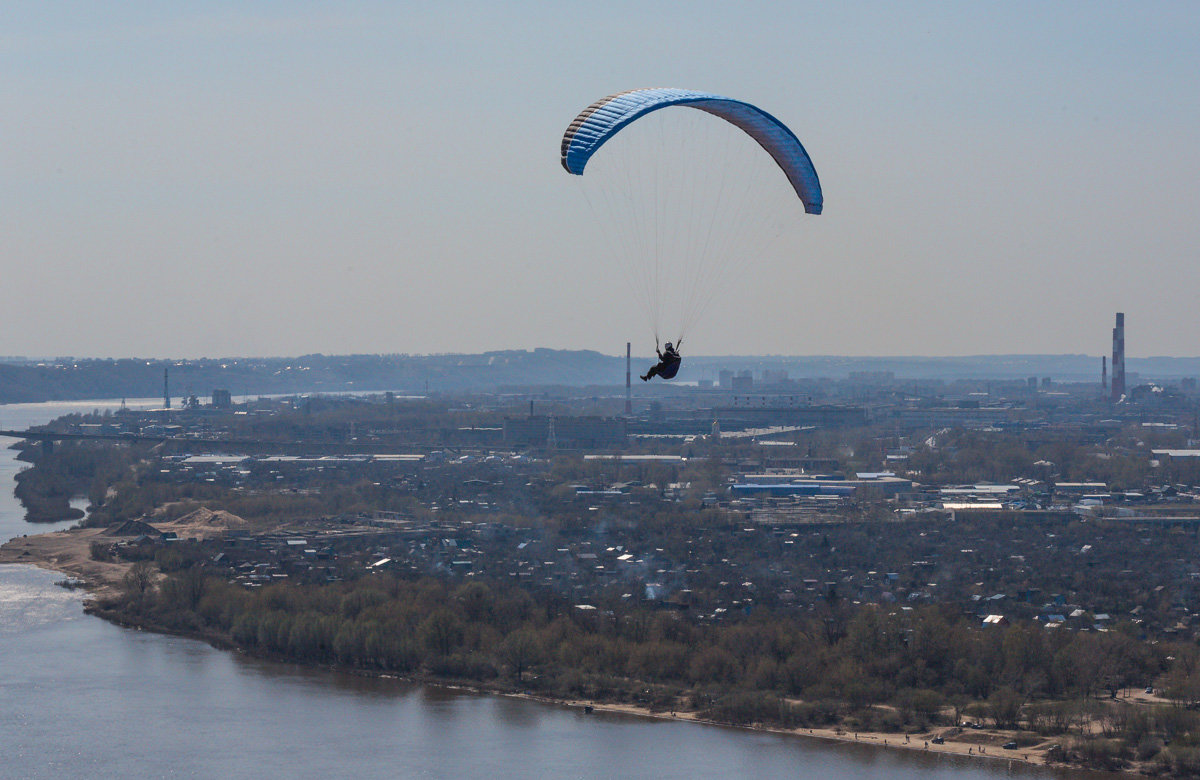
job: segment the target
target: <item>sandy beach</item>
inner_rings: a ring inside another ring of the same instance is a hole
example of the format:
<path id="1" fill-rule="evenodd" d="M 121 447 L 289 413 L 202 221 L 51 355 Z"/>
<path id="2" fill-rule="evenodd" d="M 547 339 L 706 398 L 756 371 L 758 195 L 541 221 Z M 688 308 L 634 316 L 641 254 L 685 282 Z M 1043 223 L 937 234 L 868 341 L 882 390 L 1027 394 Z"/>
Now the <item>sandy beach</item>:
<path id="1" fill-rule="evenodd" d="M 92 543 L 107 545 L 130 541 L 133 537 L 129 535 L 113 535 L 109 529 L 95 528 L 73 528 L 67 530 L 16 537 L 0 546 L 0 563 L 24 563 L 63 573 L 82 581 L 93 597 L 102 598 L 116 594 L 133 563 L 124 561 L 97 561 L 90 556 Z M 159 532 L 173 532 L 181 539 L 195 539 L 221 537 L 228 528 L 245 528 L 245 521 L 226 512 L 199 509 L 175 520 L 147 523 Z"/>
<path id="2" fill-rule="evenodd" d="M 898 749 L 975 757 L 992 760 L 1017 761 L 1039 765 L 1046 764 L 1046 755 L 1052 746 L 1061 743 L 1059 738 L 1048 739 L 1034 746 L 1013 750 L 1005 750 L 1000 746 L 1014 739 L 1016 733 L 992 729 L 960 729 L 952 727 L 938 727 L 922 733 L 909 735 L 877 732 L 849 732 L 841 728 L 786 729 L 755 725 L 747 728 L 775 733 L 833 741 L 865 744 L 888 749 Z M 615 712 L 646 717 L 677 720 L 725 726 L 730 724 L 707 721 L 690 712 L 659 712 L 635 705 L 576 701 L 569 701 L 568 706 L 584 707 L 590 706 L 599 711 Z M 944 737 L 944 744 L 935 744 L 930 741 L 939 736 Z"/>
<path id="3" fill-rule="evenodd" d="M 93 597 L 115 596 L 132 564 L 127 562 L 108 562 L 91 559 L 91 543 L 109 544 L 122 540 L 117 537 L 107 536 L 104 529 L 71 529 L 36 535 L 16 537 L 0 546 L 0 563 L 24 563 L 63 573 L 82 581 Z"/>

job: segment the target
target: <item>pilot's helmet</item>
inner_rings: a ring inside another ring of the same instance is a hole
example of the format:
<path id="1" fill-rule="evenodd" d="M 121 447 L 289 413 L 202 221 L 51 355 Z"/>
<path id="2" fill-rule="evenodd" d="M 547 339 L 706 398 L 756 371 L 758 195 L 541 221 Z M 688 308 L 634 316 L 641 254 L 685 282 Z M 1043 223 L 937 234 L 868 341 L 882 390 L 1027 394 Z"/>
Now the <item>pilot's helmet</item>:
<path id="1" fill-rule="evenodd" d="M 671 342 L 667 342 L 665 346 L 666 351 L 667 350 L 672 350 L 673 346 Z"/>

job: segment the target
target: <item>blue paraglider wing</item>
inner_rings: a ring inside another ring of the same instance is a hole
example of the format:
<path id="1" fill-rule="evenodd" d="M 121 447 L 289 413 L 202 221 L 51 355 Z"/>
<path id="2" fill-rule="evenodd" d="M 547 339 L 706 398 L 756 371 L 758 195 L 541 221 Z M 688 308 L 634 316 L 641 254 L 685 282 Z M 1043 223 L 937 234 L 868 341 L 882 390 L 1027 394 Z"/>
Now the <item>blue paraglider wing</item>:
<path id="1" fill-rule="evenodd" d="M 562 139 L 561 150 L 562 165 L 571 174 L 582 175 L 589 159 L 603 144 L 628 124 L 653 111 L 672 106 L 684 106 L 698 109 L 722 118 L 744 131 L 769 153 L 788 178 L 808 213 L 821 214 L 823 203 L 820 182 L 808 154 L 795 135 L 783 124 L 766 112 L 748 103 L 698 91 L 670 88 L 649 88 L 618 93 L 606 97 L 589 106 L 572 121 Z"/>

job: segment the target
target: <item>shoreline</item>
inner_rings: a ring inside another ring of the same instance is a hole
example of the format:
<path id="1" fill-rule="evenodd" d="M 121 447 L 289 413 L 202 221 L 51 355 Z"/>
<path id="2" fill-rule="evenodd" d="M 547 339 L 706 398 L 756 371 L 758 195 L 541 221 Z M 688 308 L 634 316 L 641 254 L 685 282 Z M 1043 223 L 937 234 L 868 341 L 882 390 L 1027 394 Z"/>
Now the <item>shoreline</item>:
<path id="1" fill-rule="evenodd" d="M 132 563 L 97 561 L 91 559 L 90 546 L 93 542 L 110 543 L 119 539 L 105 535 L 104 529 L 81 529 L 77 528 L 15 537 L 0 545 L 0 564 L 26 564 L 68 575 L 82 582 L 88 595 L 85 602 L 118 595 L 120 586 Z"/>
<path id="2" fill-rule="evenodd" d="M 1029 747 L 1006 751 L 1000 746 L 1014 737 L 1014 733 L 989 728 L 973 729 L 950 726 L 939 726 L 917 734 L 874 732 L 853 732 L 838 726 L 819 728 L 784 728 L 761 724 L 734 724 L 702 718 L 696 712 L 676 711 L 656 711 L 642 705 L 561 698 L 419 676 L 374 673 L 335 667 L 325 667 L 337 672 L 376 677 L 388 677 L 408 682 L 482 694 L 505 696 L 561 706 L 649 718 L 727 727 L 841 743 L 858 744 L 881 749 L 897 749 L 922 753 L 1013 762 L 1059 771 L 1102 773 L 1114 777 L 1140 777 L 1140 772 L 1095 770 L 1062 763 L 1047 763 L 1046 756 L 1059 739 L 1049 738 Z M 202 641 L 222 651 L 246 652 L 214 636 L 174 631 L 165 627 L 126 622 L 105 610 L 97 609 L 97 601 L 119 595 L 122 580 L 133 563 L 93 561 L 90 557 L 90 543 L 116 541 L 115 537 L 106 536 L 103 529 L 76 529 L 15 537 L 0 546 L 0 564 L 25 564 L 67 575 L 80 581 L 87 594 L 83 601 L 84 612 L 122 627 L 151 631 Z M 300 663 L 293 660 L 254 655 L 266 660 Z M 944 744 L 931 744 L 935 736 L 944 736 Z M 963 734 L 978 738 L 969 740 L 955 739 Z"/>
<path id="3" fill-rule="evenodd" d="M 947 739 L 943 745 L 927 744 L 939 731 L 952 730 L 957 727 L 938 727 L 906 739 L 904 734 L 880 732 L 849 732 L 838 727 L 791 729 L 760 724 L 741 725 L 706 719 L 690 712 L 662 712 L 631 704 L 605 703 L 573 699 L 562 700 L 530 694 L 500 692 L 504 695 L 576 708 L 592 707 L 596 711 L 607 712 L 663 720 L 692 723 L 821 740 L 827 742 L 858 744 L 877 749 L 896 749 L 925 754 L 955 756 L 1013 762 L 1051 769 L 1093 773 L 1097 771 L 1061 764 L 1046 763 L 1045 757 L 1055 740 L 1044 740 L 1047 744 L 1003 752 L 980 752 L 980 742 L 964 742 Z M 994 736 L 998 739 L 1007 738 L 994 729 L 967 730 L 963 732 Z M 1108 772 L 1112 776 L 1139 776 L 1134 773 Z M 984 748 L 995 747 L 990 744 L 982 744 Z M 1004 750 L 995 745 L 997 751 Z"/>

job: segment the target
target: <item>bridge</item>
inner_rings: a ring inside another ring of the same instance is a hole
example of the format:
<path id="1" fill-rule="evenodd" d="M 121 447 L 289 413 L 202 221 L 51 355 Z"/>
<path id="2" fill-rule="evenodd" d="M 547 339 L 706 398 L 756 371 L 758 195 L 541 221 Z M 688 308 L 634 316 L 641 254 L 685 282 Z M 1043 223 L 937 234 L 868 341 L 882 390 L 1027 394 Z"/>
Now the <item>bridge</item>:
<path id="1" fill-rule="evenodd" d="M 162 441 L 172 437 L 162 436 L 153 437 L 130 434 L 74 433 L 39 431 L 29 430 L 23 431 L 0 429 L 0 437 L 7 437 L 26 440 L 41 441 L 88 440 L 148 441 Z"/>

